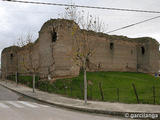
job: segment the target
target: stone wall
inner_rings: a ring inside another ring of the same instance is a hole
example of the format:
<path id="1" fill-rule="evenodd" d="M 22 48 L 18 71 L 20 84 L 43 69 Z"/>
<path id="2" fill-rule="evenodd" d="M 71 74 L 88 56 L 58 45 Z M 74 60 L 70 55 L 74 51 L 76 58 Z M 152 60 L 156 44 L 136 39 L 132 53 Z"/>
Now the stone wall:
<path id="1" fill-rule="evenodd" d="M 17 54 L 19 50 L 19 47 L 13 46 L 11 47 L 6 48 L 2 51 L 1 62 L 2 75 L 2 79 L 3 78 L 10 74 L 13 74 L 18 71 L 18 67 L 17 69 L 18 63 L 18 59 Z"/>
<path id="2" fill-rule="evenodd" d="M 38 39 L 41 64 L 41 68 L 40 72 L 43 73 L 50 74 L 55 77 L 64 76 L 74 76 L 79 74 L 79 68 L 74 67 L 74 66 L 69 55 L 69 53 L 72 47 L 72 42 L 71 27 L 73 23 L 74 22 L 57 20 L 58 21 L 50 21 L 45 24 L 40 31 L 39 39 Z M 53 39 L 53 38 L 52 34 L 54 33 L 56 34 L 56 38 Z"/>
<path id="3" fill-rule="evenodd" d="M 104 71 L 132 71 L 136 72 L 137 70 L 136 66 L 137 64 L 137 48 L 136 50 L 137 43 L 135 42 L 126 41 L 122 40 L 111 40 L 105 37 L 98 37 L 95 33 L 95 35 L 90 37 L 89 39 L 93 41 L 96 53 L 95 51 L 95 53 L 91 59 L 90 57 L 90 61 L 92 65 L 90 67 L 91 67 L 90 71 L 95 70 L 96 72 L 96 69 L 99 70 Z M 97 68 L 95 68 L 92 67 L 93 64 L 93 66 L 97 66 Z M 101 68 L 99 69 L 98 69 L 98 65 Z"/>
<path id="4" fill-rule="evenodd" d="M 72 30 L 73 25 L 77 27 L 79 31 L 78 34 L 78 38 L 79 40 L 83 39 L 83 34 L 81 33 L 85 30 L 80 30 L 77 24 L 72 21 L 59 19 L 49 20 L 44 24 L 39 32 L 39 37 L 34 44 L 30 52 L 27 46 L 22 48 L 16 47 L 10 47 L 3 50 L 2 55 L 2 73 L 5 77 L 5 74 L 15 72 L 17 71 L 26 73 L 31 70 L 27 70 L 25 66 L 31 66 L 31 62 L 34 68 L 37 68 L 36 72 L 42 74 L 42 76 L 50 74 L 53 77 L 67 77 L 78 76 L 80 68 L 73 62 L 69 54 L 73 47 L 73 41 L 75 40 L 75 36 L 73 36 L 73 28 Z M 95 53 L 88 60 L 88 71 L 122 71 L 137 72 L 154 73 L 159 70 L 159 62 L 160 58 L 159 51 L 159 45 L 157 41 L 153 39 L 149 38 L 129 38 L 121 36 L 113 36 L 101 33 L 96 33 L 92 31 L 86 31 L 88 36 L 89 44 L 90 42 L 90 47 L 95 49 Z"/>
<path id="5" fill-rule="evenodd" d="M 17 52 L 18 60 L 18 72 L 23 73 L 38 72 L 39 72 L 39 69 L 38 69 L 40 65 L 39 50 L 39 45 L 40 44 L 36 43 L 30 46 L 25 46 L 19 49 L 18 54 Z"/>

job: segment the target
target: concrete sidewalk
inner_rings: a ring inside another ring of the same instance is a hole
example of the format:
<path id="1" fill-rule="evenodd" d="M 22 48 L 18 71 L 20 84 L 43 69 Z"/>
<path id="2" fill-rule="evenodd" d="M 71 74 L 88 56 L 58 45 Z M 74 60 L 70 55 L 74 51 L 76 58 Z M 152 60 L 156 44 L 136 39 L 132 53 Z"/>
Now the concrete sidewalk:
<path id="1" fill-rule="evenodd" d="M 7 81 L 8 82 L 0 80 L 0 85 L 4 86 L 4 87 L 8 88 L 13 91 L 17 92 L 31 98 L 47 103 L 58 106 L 72 109 L 77 110 L 88 112 L 106 114 L 120 116 L 121 116 L 125 117 L 126 113 L 132 114 L 133 113 L 157 113 L 160 117 L 160 105 L 156 105 L 140 104 L 130 104 L 116 103 L 104 102 L 90 101 L 89 100 L 87 105 L 84 105 L 84 101 L 83 100 L 73 99 L 61 96 L 62 95 L 52 94 L 48 93 L 37 90 L 36 89 L 36 93 L 33 93 L 31 88 L 21 85 L 16 86 L 15 82 Z"/>

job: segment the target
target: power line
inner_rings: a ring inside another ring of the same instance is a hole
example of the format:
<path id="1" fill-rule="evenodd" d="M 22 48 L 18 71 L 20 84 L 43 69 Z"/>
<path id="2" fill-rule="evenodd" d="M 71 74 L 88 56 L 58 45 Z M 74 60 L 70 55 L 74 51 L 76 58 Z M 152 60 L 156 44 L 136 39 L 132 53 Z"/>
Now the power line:
<path id="1" fill-rule="evenodd" d="M 65 6 L 69 7 L 70 6 L 77 7 L 88 8 L 101 9 L 116 10 L 123 11 L 138 12 L 153 13 L 160 13 L 159 11 L 152 11 L 140 10 L 130 9 L 126 9 L 112 8 L 101 7 L 89 6 L 74 5 L 70 4 L 61 4 L 53 3 L 39 2 L 32 2 L 26 1 L 12 0 L 3 0 L 1 1 L 16 2 L 23 3 L 38 4 L 50 5 L 59 6 Z M 154 19 L 160 18 L 160 16 L 158 16 L 148 19 L 135 23 L 122 27 L 108 32 L 106 33 L 111 33 L 117 31 L 131 27 L 142 23 L 150 21 Z"/>
<path id="2" fill-rule="evenodd" d="M 71 7 L 69 6 L 77 7 L 86 8 L 101 9 L 109 10 L 116 11 L 125 11 L 134 12 L 149 13 L 160 13 L 160 11 L 152 11 L 144 10 L 130 9 L 116 8 L 103 7 L 93 6 L 89 6 L 79 5 L 65 4 L 52 3 L 44 2 L 33 2 L 27 1 L 13 0 L 1 0 L 3 1 L 14 2 L 23 3 L 38 4 L 49 5 L 58 6 L 62 6 Z"/>
<path id="3" fill-rule="evenodd" d="M 110 31 L 106 33 L 111 33 L 117 31 L 128 28 L 129 27 L 130 27 L 143 23 L 150 21 L 154 19 L 160 18 L 160 16 L 157 16 L 155 17 L 141 21 L 136 23 L 125 26 L 111 31 Z"/>

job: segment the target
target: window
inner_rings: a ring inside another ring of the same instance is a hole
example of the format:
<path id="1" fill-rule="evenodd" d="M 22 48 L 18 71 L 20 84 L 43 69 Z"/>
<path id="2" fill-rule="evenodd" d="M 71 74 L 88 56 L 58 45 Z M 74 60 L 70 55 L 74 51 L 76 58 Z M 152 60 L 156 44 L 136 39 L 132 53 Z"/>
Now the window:
<path id="1" fill-rule="evenodd" d="M 145 53 L 145 49 L 146 48 L 142 47 L 141 48 L 142 55 L 146 54 Z"/>
<path id="2" fill-rule="evenodd" d="M 51 31 L 52 42 L 56 42 L 57 38 L 57 34 L 54 30 L 52 33 Z"/>
<path id="3" fill-rule="evenodd" d="M 13 58 L 13 54 L 11 52 L 10 57 L 11 61 Z"/>
<path id="4" fill-rule="evenodd" d="M 114 43 L 110 43 L 110 49 L 112 50 L 114 47 Z"/>

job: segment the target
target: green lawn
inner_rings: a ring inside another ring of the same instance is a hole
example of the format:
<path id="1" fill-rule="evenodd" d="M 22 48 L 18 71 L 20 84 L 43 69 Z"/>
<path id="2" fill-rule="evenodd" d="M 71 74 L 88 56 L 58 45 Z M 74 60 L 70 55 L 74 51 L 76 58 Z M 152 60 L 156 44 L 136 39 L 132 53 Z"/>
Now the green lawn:
<path id="1" fill-rule="evenodd" d="M 19 83 L 22 84 L 29 86 L 27 87 L 32 87 L 33 86 L 32 82 L 33 84 L 33 80 L 32 76 L 23 76 L 19 75 L 18 78 L 18 85 Z M 16 81 L 15 76 L 16 75 L 10 75 L 6 78 L 13 81 Z M 35 83 L 36 83 L 36 87 L 37 87 L 38 81 L 39 78 L 36 76 Z"/>
<path id="2" fill-rule="evenodd" d="M 99 86 L 100 81 L 101 83 L 104 96 L 104 101 L 117 102 L 118 100 L 118 88 L 119 90 L 119 102 L 130 103 L 137 103 L 136 97 L 132 86 L 132 83 L 134 83 L 139 97 L 140 103 L 148 103 L 153 104 L 153 86 L 155 86 L 155 88 L 156 104 L 160 104 L 160 79 L 147 74 L 141 73 L 121 72 L 87 72 L 88 86 L 88 98 L 92 100 L 101 100 L 101 96 Z M 58 80 L 52 84 L 48 86 L 48 91 L 52 92 L 53 91 L 59 94 L 68 95 L 66 96 L 72 97 L 79 98 L 83 99 L 83 74 L 79 74 L 81 75 L 75 78 L 65 79 Z"/>
<path id="3" fill-rule="evenodd" d="M 88 88 L 88 99 L 93 100 L 99 100 L 101 101 L 102 99 L 99 87 L 99 83 L 101 83 L 104 96 L 104 101 L 116 102 L 133 103 L 137 103 L 136 97 L 131 83 L 135 84 L 136 89 L 139 97 L 140 103 L 147 103 L 152 104 L 154 103 L 153 90 L 153 86 L 155 86 L 155 92 L 156 104 L 160 104 L 160 78 L 155 77 L 147 74 L 141 73 L 121 72 L 87 72 Z M 52 93 L 55 93 L 63 95 L 70 97 L 83 99 L 83 74 L 81 73 L 78 77 L 65 79 L 61 79 L 57 80 L 53 83 L 51 83 L 48 81 L 38 81 L 38 79 L 36 79 L 36 86 L 38 89 Z M 26 84 L 31 87 L 32 87 L 32 77 L 23 76 L 19 76 L 19 83 Z M 118 88 L 119 90 L 119 100 L 118 97 Z"/>

